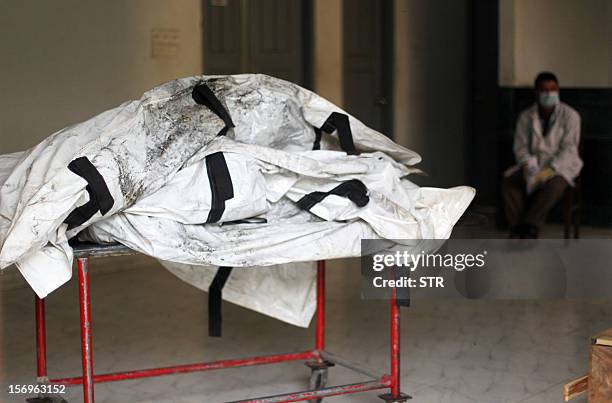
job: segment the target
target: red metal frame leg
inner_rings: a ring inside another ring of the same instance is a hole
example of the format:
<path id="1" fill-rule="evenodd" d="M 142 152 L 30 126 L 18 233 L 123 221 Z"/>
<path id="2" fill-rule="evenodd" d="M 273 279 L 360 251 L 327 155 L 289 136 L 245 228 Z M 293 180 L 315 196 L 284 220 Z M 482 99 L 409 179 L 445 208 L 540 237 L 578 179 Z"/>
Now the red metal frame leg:
<path id="1" fill-rule="evenodd" d="M 94 403 L 93 359 L 92 348 L 91 315 L 90 303 L 89 266 L 89 258 L 79 258 L 77 266 L 78 270 L 79 286 L 79 298 L 81 337 L 82 362 L 84 403 Z"/>
<path id="2" fill-rule="evenodd" d="M 380 397 L 387 402 L 404 402 L 410 398 L 408 395 L 401 393 L 400 370 L 400 357 L 401 351 L 400 347 L 401 343 L 400 334 L 400 308 L 397 299 L 397 293 L 394 287 L 391 290 L 390 305 L 390 327 L 391 355 L 390 360 L 391 364 L 390 373 L 390 394 L 381 395 Z"/>
<path id="3" fill-rule="evenodd" d="M 35 310 L 36 332 L 37 363 L 37 383 L 45 383 L 47 379 L 46 350 L 46 334 L 45 311 L 45 303 L 44 299 L 41 299 L 35 294 Z"/>
<path id="4" fill-rule="evenodd" d="M 304 364 L 311 369 L 310 386 L 312 390 L 320 390 L 324 389 L 327 383 L 328 372 L 328 368 L 334 366 L 335 364 L 323 358 L 322 353 L 325 347 L 325 261 L 317 261 L 317 287 L 316 328 L 315 350 L 313 352 L 315 359 Z M 318 398 L 309 401 L 314 402 L 319 402 L 322 400 Z M 284 401 L 301 401 L 299 400 L 281 400 Z"/>
<path id="5" fill-rule="evenodd" d="M 316 321 L 316 337 L 315 350 L 322 351 L 325 347 L 325 268 L 325 261 L 317 261 L 317 298 Z"/>
<path id="6" fill-rule="evenodd" d="M 392 291 L 390 307 L 391 333 L 391 394 L 396 397 L 400 392 L 400 318 L 399 307 L 396 300 L 396 291 L 394 288 Z"/>

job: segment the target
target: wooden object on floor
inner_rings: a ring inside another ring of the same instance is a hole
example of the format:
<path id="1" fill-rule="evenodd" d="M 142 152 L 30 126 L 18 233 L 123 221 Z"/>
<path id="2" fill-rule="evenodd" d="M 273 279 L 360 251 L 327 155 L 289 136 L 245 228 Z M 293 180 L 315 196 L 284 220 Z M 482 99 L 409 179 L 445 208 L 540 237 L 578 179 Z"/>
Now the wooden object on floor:
<path id="1" fill-rule="evenodd" d="M 592 337 L 589 358 L 589 373 L 564 385 L 564 399 L 566 402 L 575 397 L 585 392 L 588 392 L 588 403 L 608 403 L 612 402 L 612 328 L 596 336 Z"/>
<path id="2" fill-rule="evenodd" d="M 597 336 L 592 339 L 592 344 L 604 346 L 612 347 L 612 335 L 603 334 L 598 336 Z"/>
<path id="3" fill-rule="evenodd" d="M 590 351 L 589 373 L 588 388 L 588 399 L 589 403 L 607 403 L 612 402 L 612 328 L 599 335 L 592 338 L 592 343 Z"/>
<path id="4" fill-rule="evenodd" d="M 564 401 L 568 401 L 573 398 L 587 391 L 588 385 L 588 375 L 585 375 L 570 382 L 564 385 Z"/>

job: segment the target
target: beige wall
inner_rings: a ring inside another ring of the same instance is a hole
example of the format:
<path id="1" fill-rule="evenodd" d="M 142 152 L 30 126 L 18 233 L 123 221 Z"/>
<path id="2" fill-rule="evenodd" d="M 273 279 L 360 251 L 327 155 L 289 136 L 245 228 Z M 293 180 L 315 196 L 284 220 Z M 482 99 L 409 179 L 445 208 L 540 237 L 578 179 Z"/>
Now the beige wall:
<path id="1" fill-rule="evenodd" d="M 139 97 L 142 92 L 163 81 L 177 77 L 200 73 L 202 62 L 201 30 L 202 24 L 200 0 L 121 0 L 110 2 L 84 2 L 76 0 L 59 0 L 52 2 L 9 0 L 3 3 L 3 11 L 0 15 L 0 48 L 5 56 L 0 59 L 0 154 L 24 149 L 34 145 L 53 132 L 70 124 L 78 122 L 127 100 Z M 338 105 L 342 105 L 342 0 L 315 0 L 315 90 Z M 178 30 L 179 45 L 174 56 L 167 57 L 152 57 L 151 31 L 157 28 Z"/>
<path id="2" fill-rule="evenodd" d="M 343 66 L 342 61 L 343 57 L 342 0 L 314 0 L 314 90 L 320 95 L 326 98 L 337 105 L 342 106 L 343 102 Z"/>
<path id="3" fill-rule="evenodd" d="M 3 0 L 0 16 L 0 154 L 24 149 L 34 145 L 53 132 L 72 123 L 78 122 L 129 99 L 137 98 L 148 88 L 169 79 L 201 72 L 201 0 L 123 0 L 88 2 L 73 0 L 40 1 L 32 0 Z M 178 46 L 162 47 L 154 59 L 151 38 L 152 29 L 176 30 Z"/>
<path id="4" fill-rule="evenodd" d="M 551 70 L 557 73 L 562 85 L 568 87 L 608 87 L 612 85 L 612 0 L 500 0 L 500 60 L 499 78 L 501 86 L 531 86 L 535 75 L 541 70 Z"/>
<path id="5" fill-rule="evenodd" d="M 118 0 L 110 2 L 84 2 L 76 0 L 59 0 L 51 2 L 9 0 L 4 2 L 0 20 L 0 48 L 6 57 L 0 58 L 0 153 L 21 150 L 34 145 L 54 131 L 89 117 L 126 100 L 139 97 L 143 91 L 167 79 L 199 73 L 201 69 L 201 0 Z M 465 179 L 464 131 L 465 63 L 465 0 L 449 2 L 445 0 L 395 0 L 395 135 L 398 142 L 423 154 L 423 167 L 435 183 L 449 185 L 463 183 Z M 342 0 L 314 0 L 315 38 L 314 82 L 316 92 L 342 106 Z M 151 31 L 158 28 L 178 30 L 178 46 L 174 55 L 156 58 L 152 56 Z"/>
<path id="6" fill-rule="evenodd" d="M 394 134 L 397 142 L 422 154 L 423 161 L 420 166 L 430 177 L 428 182 L 442 186 L 464 185 L 466 178 L 465 134 L 466 66 L 466 26 L 467 0 L 395 0 L 395 60 L 394 71 L 395 77 Z"/>

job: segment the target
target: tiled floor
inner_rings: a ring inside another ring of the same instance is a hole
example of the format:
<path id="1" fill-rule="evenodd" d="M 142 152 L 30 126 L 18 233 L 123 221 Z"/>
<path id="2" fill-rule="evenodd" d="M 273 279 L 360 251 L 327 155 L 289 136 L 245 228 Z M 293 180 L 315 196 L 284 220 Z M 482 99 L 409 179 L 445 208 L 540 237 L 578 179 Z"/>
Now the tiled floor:
<path id="1" fill-rule="evenodd" d="M 435 301 L 419 300 L 408 308 L 402 308 L 402 372 L 403 390 L 413 396 L 412 402 L 562 402 L 563 383 L 586 373 L 588 362 L 588 342 L 591 335 L 612 326 L 612 303 L 563 301 Z M 312 346 L 315 328 L 299 329 L 229 304 L 224 305 L 224 336 L 218 340 L 207 337 L 206 294 L 182 282 L 149 258 L 124 257 L 95 261 L 92 278 L 94 351 L 95 371 L 102 372 L 307 349 Z M 309 370 L 299 363 L 282 364 L 96 385 L 96 402 L 219 402 L 306 388 Z M 384 302 L 359 300 L 359 263 L 355 260 L 340 260 L 328 264 L 328 349 L 383 372 L 388 364 L 388 307 Z M 34 318 L 32 291 L 24 286 L 2 291 L 0 295 L 1 338 L 0 380 L 3 391 L 10 384 L 32 383 L 35 378 Z M 77 375 L 81 369 L 76 284 L 74 280 L 47 298 L 49 372 L 53 376 Z M 382 401 L 373 393 L 326 399 L 329 403 Z M 360 376 L 334 367 L 330 372 L 331 383 L 358 381 Z M 70 402 L 81 401 L 81 388 L 73 388 L 64 397 Z M 26 396 L 9 396 L 3 392 L 0 401 L 24 401 Z"/>

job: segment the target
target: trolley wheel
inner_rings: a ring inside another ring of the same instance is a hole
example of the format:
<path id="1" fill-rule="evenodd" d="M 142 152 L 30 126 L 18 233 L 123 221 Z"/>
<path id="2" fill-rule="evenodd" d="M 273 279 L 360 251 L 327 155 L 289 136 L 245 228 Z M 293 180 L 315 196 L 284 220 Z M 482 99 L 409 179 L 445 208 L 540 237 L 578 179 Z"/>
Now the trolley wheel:
<path id="1" fill-rule="evenodd" d="M 312 368 L 309 385 L 309 390 L 317 390 L 326 387 L 328 378 L 328 368 Z M 323 398 L 311 399 L 309 403 L 321 403 L 323 400 Z"/>
<path id="2" fill-rule="evenodd" d="M 37 396 L 39 397 L 27 398 L 26 401 L 28 403 L 66 403 L 68 402 L 64 399 L 58 396 Z"/>

